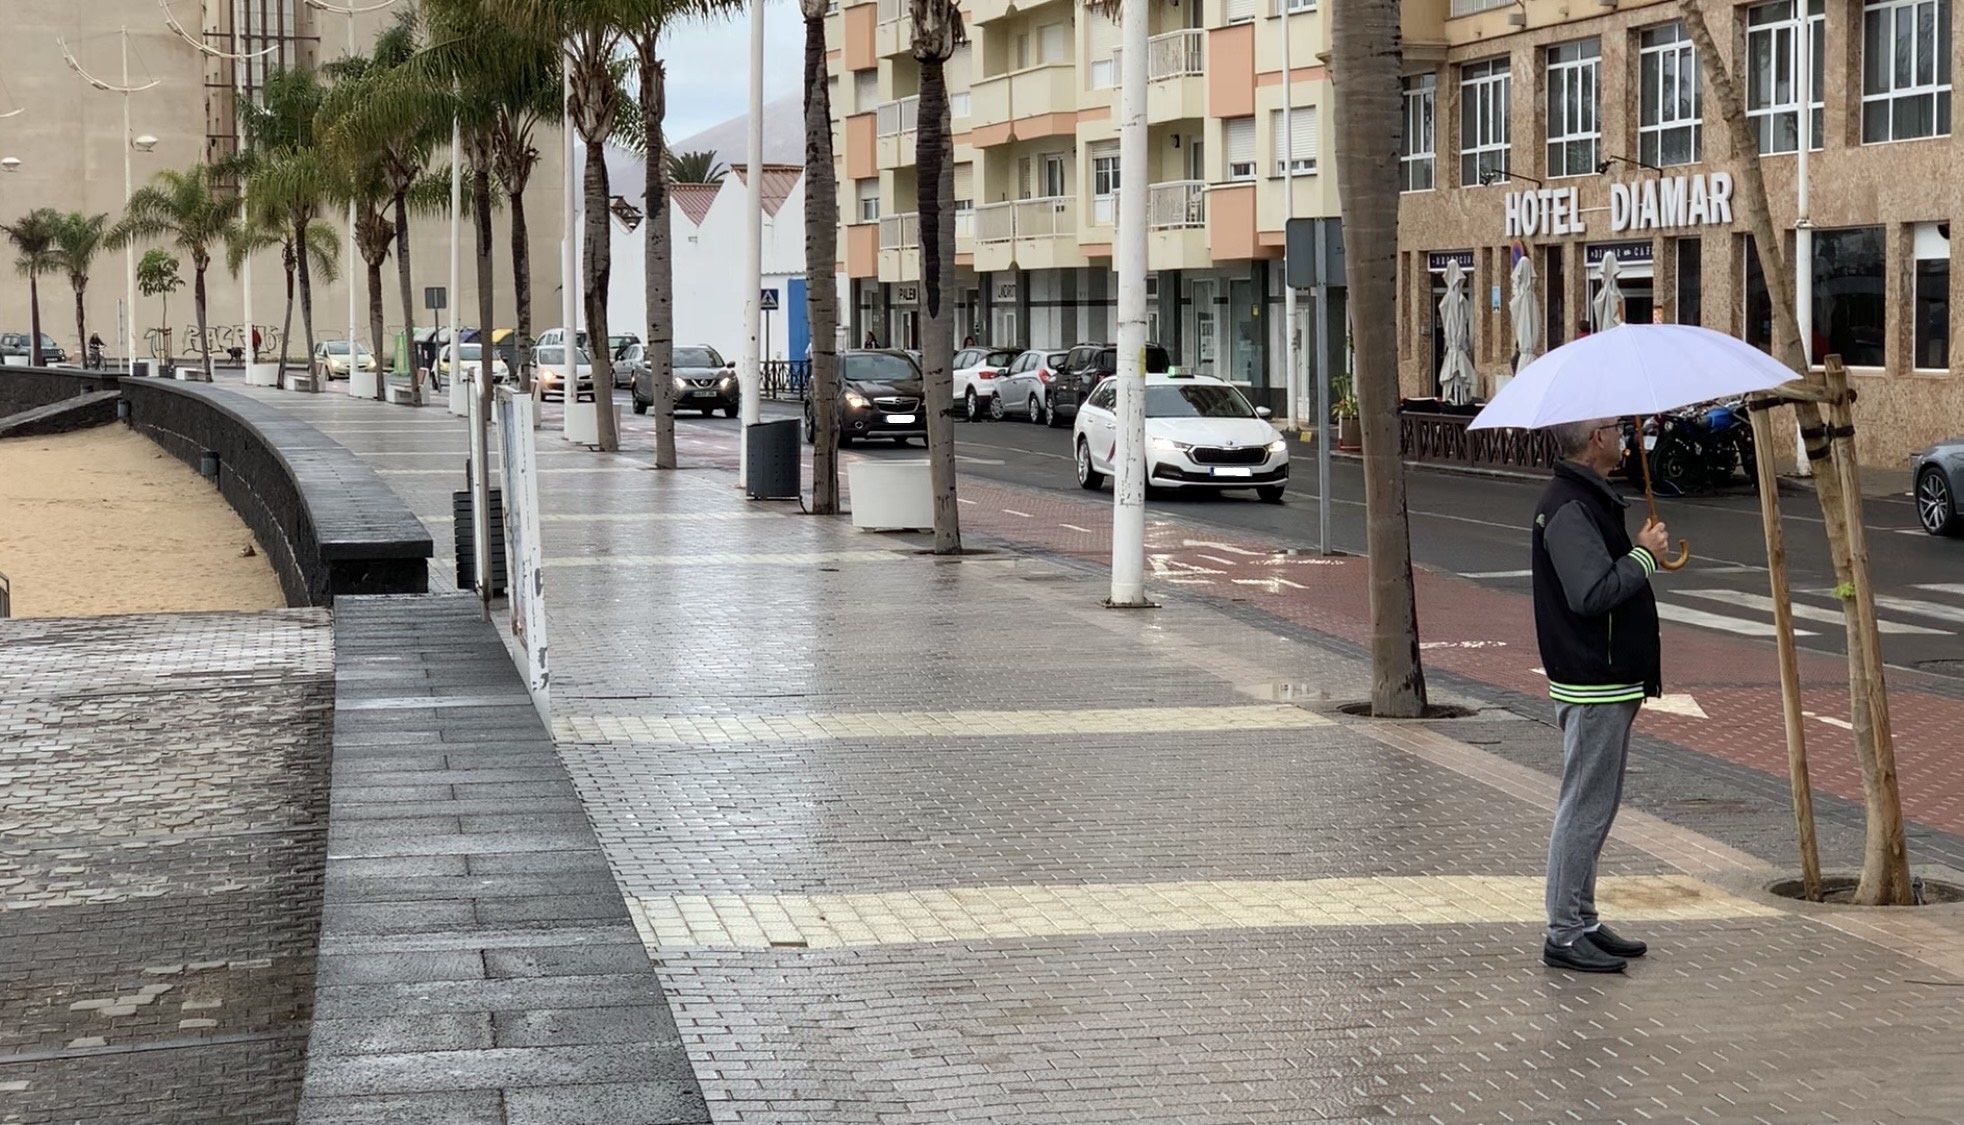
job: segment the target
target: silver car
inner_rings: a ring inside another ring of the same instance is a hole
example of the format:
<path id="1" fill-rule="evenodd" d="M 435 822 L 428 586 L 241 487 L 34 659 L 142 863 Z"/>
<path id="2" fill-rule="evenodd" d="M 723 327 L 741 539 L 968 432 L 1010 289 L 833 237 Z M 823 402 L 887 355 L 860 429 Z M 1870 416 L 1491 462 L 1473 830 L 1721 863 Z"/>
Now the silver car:
<path id="1" fill-rule="evenodd" d="M 1924 530 L 1933 536 L 1964 536 L 1964 436 L 1937 443 L 1912 458 L 1912 487 L 1919 521 Z"/>

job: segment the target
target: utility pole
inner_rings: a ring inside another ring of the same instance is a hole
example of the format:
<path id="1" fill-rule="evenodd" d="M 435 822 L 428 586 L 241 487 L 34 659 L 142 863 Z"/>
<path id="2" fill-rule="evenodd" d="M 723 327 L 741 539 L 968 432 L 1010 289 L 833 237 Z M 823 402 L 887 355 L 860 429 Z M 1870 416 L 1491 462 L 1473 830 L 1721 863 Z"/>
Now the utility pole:
<path id="1" fill-rule="evenodd" d="M 1291 65 L 1290 22 L 1290 0 L 1279 0 L 1281 5 L 1282 113 L 1283 142 L 1281 156 L 1284 168 L 1285 230 L 1295 217 L 1293 131 L 1293 83 Z M 1300 431 L 1303 405 L 1298 370 L 1297 323 L 1297 291 L 1285 268 L 1284 283 L 1285 428 Z"/>
<path id="2" fill-rule="evenodd" d="M 1145 433 L 1144 429 L 1147 243 L 1146 198 L 1148 175 L 1146 108 L 1149 0 L 1122 0 L 1120 23 L 1120 178 L 1114 266 L 1118 274 L 1116 365 L 1118 426 L 1113 471 L 1112 579 L 1108 607 L 1149 607 L 1144 586 Z"/>
<path id="3" fill-rule="evenodd" d="M 763 201 L 762 181 L 764 28 L 762 0 L 751 0 L 748 136 L 748 196 L 744 243 L 745 293 L 745 337 L 739 372 L 741 403 L 739 437 L 739 487 L 748 487 L 747 430 L 760 420 L 759 394 L 761 345 L 761 236 Z"/>
<path id="4" fill-rule="evenodd" d="M 1810 6 L 1805 0 L 1795 0 L 1797 23 L 1795 34 L 1798 59 L 1796 122 L 1797 126 L 1794 285 L 1795 308 L 1802 354 L 1810 369 L 1814 361 L 1812 349 L 1813 321 L 1812 299 L 1813 265 L 1813 224 L 1809 215 L 1809 159 L 1812 140 L 1812 22 Z M 1796 417 L 1794 434 L 1797 474 L 1803 477 L 1812 476 L 1812 470 L 1800 424 Z"/>
<path id="5" fill-rule="evenodd" d="M 566 409 L 569 413 L 577 407 L 577 384 L 578 331 L 576 326 L 579 285 L 576 268 L 576 204 L 574 127 L 571 103 L 571 66 L 569 60 L 562 60 L 562 126 L 563 188 L 561 268 L 562 323 L 564 327 L 563 370 L 563 392 Z M 598 390 L 596 386 L 594 394 L 598 408 Z"/>

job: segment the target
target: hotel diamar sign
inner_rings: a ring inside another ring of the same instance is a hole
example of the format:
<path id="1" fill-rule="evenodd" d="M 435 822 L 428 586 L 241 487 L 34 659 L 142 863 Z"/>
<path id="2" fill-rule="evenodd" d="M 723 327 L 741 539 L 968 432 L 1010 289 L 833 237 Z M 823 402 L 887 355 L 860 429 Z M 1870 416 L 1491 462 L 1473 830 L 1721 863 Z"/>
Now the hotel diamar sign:
<path id="1" fill-rule="evenodd" d="M 1613 182 L 1609 186 L 1610 230 L 1617 233 L 1732 224 L 1733 179 L 1728 172 L 1716 172 Z M 1510 192 L 1504 197 L 1506 238 L 1586 234 L 1587 230 L 1577 186 Z"/>

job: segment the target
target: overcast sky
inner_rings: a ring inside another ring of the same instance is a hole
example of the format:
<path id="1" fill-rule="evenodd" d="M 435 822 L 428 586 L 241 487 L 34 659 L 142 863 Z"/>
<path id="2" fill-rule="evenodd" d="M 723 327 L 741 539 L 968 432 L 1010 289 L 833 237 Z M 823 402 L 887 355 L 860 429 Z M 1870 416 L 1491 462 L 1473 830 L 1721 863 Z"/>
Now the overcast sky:
<path id="1" fill-rule="evenodd" d="M 747 111 L 749 26 L 747 9 L 733 19 L 694 22 L 677 28 L 665 40 L 662 54 L 666 60 L 668 105 L 664 131 L 670 138 L 683 138 Z M 797 4 L 791 0 L 775 0 L 764 5 L 766 26 L 764 100 L 799 92 L 802 83 L 803 27 Z"/>

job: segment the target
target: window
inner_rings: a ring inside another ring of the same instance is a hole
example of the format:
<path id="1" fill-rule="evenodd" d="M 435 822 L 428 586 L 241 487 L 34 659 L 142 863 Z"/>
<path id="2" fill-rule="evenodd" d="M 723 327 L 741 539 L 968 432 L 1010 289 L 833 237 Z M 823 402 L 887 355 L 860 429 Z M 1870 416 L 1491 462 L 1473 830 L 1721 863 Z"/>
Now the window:
<path id="1" fill-rule="evenodd" d="M 947 98 L 950 120 L 967 119 L 971 113 L 971 94 L 969 90 L 948 91 Z"/>
<path id="2" fill-rule="evenodd" d="M 1869 143 L 1947 135 L 1951 132 L 1951 14 L 1949 0 L 1866 0 L 1863 30 L 1863 141 Z"/>
<path id="3" fill-rule="evenodd" d="M 1542 281 L 1545 288 L 1545 312 L 1544 327 L 1546 347 L 1551 350 L 1567 340 L 1565 267 L 1564 248 L 1560 245 L 1545 246 L 1545 264 Z"/>
<path id="4" fill-rule="evenodd" d="M 1762 154 L 1795 152 L 1799 134 L 1798 122 L 1800 54 L 1797 0 L 1778 0 L 1748 8 L 1746 96 L 1747 115 L 1758 137 L 1759 150 Z M 1822 148 L 1824 132 L 1825 19 L 1822 0 L 1811 0 L 1809 5 L 1811 82 L 1811 149 Z"/>
<path id="5" fill-rule="evenodd" d="M 1815 232 L 1813 280 L 1814 288 L 1813 331 L 1816 361 L 1826 354 L 1839 354 L 1850 367 L 1884 367 L 1887 288 L 1885 277 L 1886 241 L 1883 227 L 1864 227 Z"/>
<path id="6" fill-rule="evenodd" d="M 1224 23 L 1230 25 L 1254 20 L 1256 12 L 1256 0 L 1222 0 L 1222 14 Z"/>
<path id="7" fill-rule="evenodd" d="M 1052 198 L 1064 196 L 1067 192 L 1067 153 L 1044 153 L 1041 158 L 1040 196 Z"/>
<path id="8" fill-rule="evenodd" d="M 1274 175 L 1279 177 L 1291 172 L 1295 174 L 1315 174 L 1318 166 L 1318 124 L 1316 108 L 1298 106 L 1291 109 L 1285 131 L 1285 113 L 1280 109 L 1271 111 L 1271 144 L 1274 155 Z"/>
<path id="9" fill-rule="evenodd" d="M 1701 157 L 1701 96 L 1696 49 L 1681 22 L 1675 22 L 1641 31 L 1639 38 L 1640 102 L 1639 159 L 1656 166 L 1696 163 Z"/>
<path id="10" fill-rule="evenodd" d="M 1601 134 L 1598 100 L 1600 61 L 1600 40 L 1590 39 L 1549 47 L 1546 67 L 1548 176 L 1557 177 L 1594 174 Z"/>
<path id="11" fill-rule="evenodd" d="M 1428 74 L 1407 76 L 1402 79 L 1404 124 L 1401 142 L 1401 190 L 1408 192 L 1430 190 L 1434 185 L 1435 130 L 1434 126 L 1436 75 Z"/>
<path id="12" fill-rule="evenodd" d="M 1116 87 L 1118 81 L 1116 57 L 1115 53 L 1119 40 L 1117 25 L 1111 16 L 1096 8 L 1086 8 L 1085 12 L 1087 75 L 1090 88 L 1097 89 Z"/>
<path id="13" fill-rule="evenodd" d="M 1509 62 L 1505 57 L 1461 65 L 1461 105 L 1460 110 L 1461 184 L 1468 185 L 1478 184 L 1485 173 L 1507 169 L 1509 148 L 1508 106 L 1510 87 Z"/>
<path id="14" fill-rule="evenodd" d="M 1040 55 L 1038 61 L 1040 65 L 1064 61 L 1070 56 L 1071 26 L 1067 23 L 1051 23 L 1038 28 L 1039 47 Z"/>
<path id="15" fill-rule="evenodd" d="M 878 105 L 878 69 L 867 69 L 853 72 L 855 104 L 854 108 L 856 112 L 870 112 Z"/>
<path id="16" fill-rule="evenodd" d="M 1092 146 L 1090 151 L 1093 185 L 1093 220 L 1099 224 L 1112 224 L 1115 220 L 1115 197 L 1120 185 L 1120 169 L 1118 145 L 1114 142 L 1102 142 Z"/>
<path id="17" fill-rule="evenodd" d="M 855 192 L 858 205 L 857 210 L 859 223 L 876 223 L 880 217 L 879 182 L 875 176 L 857 180 L 855 184 Z"/>
<path id="18" fill-rule="evenodd" d="M 1254 117 L 1227 118 L 1223 123 L 1223 143 L 1226 166 L 1226 178 L 1231 181 L 1250 180 L 1255 178 L 1256 169 Z"/>
<path id="19" fill-rule="evenodd" d="M 1948 370 L 1950 259 L 1951 252 L 1947 224 L 1921 223 L 1914 226 L 1912 242 L 1915 261 L 1913 331 L 1913 366 L 1919 369 Z"/>
<path id="20" fill-rule="evenodd" d="M 1749 234 L 1740 237 L 1744 266 L 1743 336 L 1748 343 L 1765 351 L 1772 351 L 1772 304 L 1754 239 Z"/>
<path id="21" fill-rule="evenodd" d="M 1688 237 L 1675 239 L 1676 269 L 1676 323 L 1697 326 L 1702 324 L 1702 242 L 1699 238 Z"/>
<path id="22" fill-rule="evenodd" d="M 1317 7 L 1317 0 L 1273 0 L 1273 12 L 1278 15 L 1285 13 L 1295 13 L 1315 11 Z"/>

